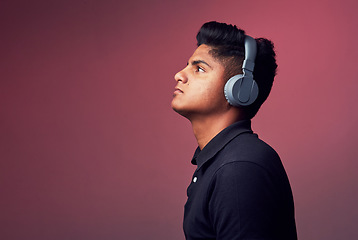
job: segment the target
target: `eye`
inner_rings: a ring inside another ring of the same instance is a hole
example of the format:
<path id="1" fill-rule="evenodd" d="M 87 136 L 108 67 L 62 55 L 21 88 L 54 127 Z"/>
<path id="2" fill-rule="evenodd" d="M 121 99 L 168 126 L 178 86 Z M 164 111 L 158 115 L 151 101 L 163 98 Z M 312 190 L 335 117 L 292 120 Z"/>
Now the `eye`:
<path id="1" fill-rule="evenodd" d="M 206 71 L 204 69 L 198 66 L 197 65 L 196 71 L 199 72 L 203 73 Z"/>

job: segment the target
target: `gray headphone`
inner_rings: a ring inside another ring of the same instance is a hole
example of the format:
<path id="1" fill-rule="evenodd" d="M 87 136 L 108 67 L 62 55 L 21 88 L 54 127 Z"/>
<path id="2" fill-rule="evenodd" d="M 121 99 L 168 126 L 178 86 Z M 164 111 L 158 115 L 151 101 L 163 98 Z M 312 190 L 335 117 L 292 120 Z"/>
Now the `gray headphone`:
<path id="1" fill-rule="evenodd" d="M 253 103 L 257 98 L 259 90 L 256 82 L 253 78 L 253 72 L 255 64 L 255 60 L 257 51 L 257 47 L 255 39 L 247 35 L 245 37 L 245 58 L 243 62 L 242 68 L 243 74 L 236 75 L 230 78 L 226 83 L 224 89 L 224 93 L 227 100 L 230 104 L 236 107 L 247 106 Z"/>

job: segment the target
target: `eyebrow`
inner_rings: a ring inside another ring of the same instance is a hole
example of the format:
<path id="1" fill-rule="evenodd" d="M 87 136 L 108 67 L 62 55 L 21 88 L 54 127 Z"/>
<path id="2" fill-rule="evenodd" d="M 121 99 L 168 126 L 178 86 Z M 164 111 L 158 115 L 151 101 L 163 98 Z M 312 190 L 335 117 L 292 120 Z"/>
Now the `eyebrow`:
<path id="1" fill-rule="evenodd" d="M 193 65 L 204 64 L 208 66 L 208 67 L 212 69 L 212 68 L 208 63 L 203 60 L 194 60 L 190 63 Z"/>

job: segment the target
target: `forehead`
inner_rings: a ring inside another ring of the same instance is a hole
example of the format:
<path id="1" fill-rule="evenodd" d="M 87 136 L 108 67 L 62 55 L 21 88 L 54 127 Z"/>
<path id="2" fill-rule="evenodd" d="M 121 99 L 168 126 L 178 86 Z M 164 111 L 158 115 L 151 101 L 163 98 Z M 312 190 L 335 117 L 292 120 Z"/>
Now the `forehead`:
<path id="1" fill-rule="evenodd" d="M 210 55 L 209 52 L 212 48 L 210 46 L 203 44 L 199 46 L 198 46 L 196 50 L 194 51 L 193 55 L 203 54 L 204 55 Z"/>
<path id="2" fill-rule="evenodd" d="M 218 65 L 222 66 L 221 62 L 213 57 L 209 52 L 209 51 L 213 49 L 210 46 L 203 44 L 196 49 L 190 59 L 190 61 L 200 60 L 204 60 L 209 63 L 210 62 L 213 66 Z"/>

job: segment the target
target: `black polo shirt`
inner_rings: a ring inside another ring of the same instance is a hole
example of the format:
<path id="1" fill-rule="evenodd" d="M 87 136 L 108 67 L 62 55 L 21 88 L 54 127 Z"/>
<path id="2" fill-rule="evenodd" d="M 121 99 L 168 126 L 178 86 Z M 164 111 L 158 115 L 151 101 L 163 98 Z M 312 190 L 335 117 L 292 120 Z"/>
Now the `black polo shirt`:
<path id="1" fill-rule="evenodd" d="M 250 120 L 243 120 L 228 127 L 215 136 L 201 151 L 198 147 L 191 162 L 198 166 L 187 190 L 188 201 L 185 205 L 184 220 L 183 226 L 186 239 L 190 240 L 199 239 L 222 239 L 226 240 L 245 239 L 265 239 L 286 240 L 297 239 L 294 215 L 294 207 L 291 189 L 285 170 L 277 153 L 268 145 L 261 140 L 251 131 L 251 124 Z"/>

